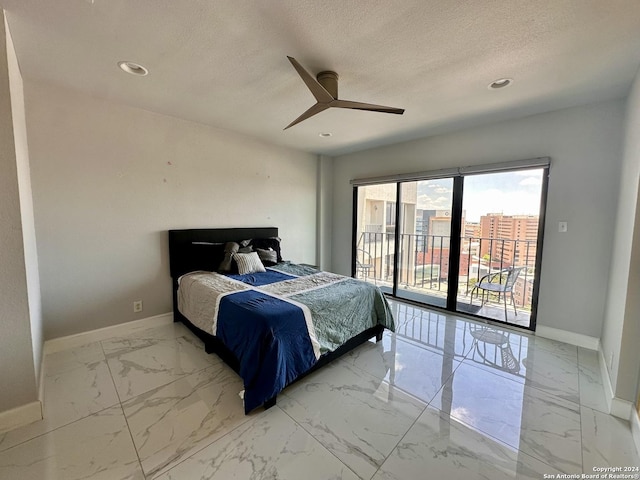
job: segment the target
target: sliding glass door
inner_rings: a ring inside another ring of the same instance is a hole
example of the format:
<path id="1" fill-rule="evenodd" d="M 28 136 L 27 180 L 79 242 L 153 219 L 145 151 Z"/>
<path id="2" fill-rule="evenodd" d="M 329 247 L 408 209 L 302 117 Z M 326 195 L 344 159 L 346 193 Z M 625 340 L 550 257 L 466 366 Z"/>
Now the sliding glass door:
<path id="1" fill-rule="evenodd" d="M 401 298 L 441 307 L 446 307 L 448 290 L 448 274 L 452 224 L 453 178 L 444 178 L 400 183 L 400 196 L 402 208 L 400 214 L 397 296 Z"/>
<path id="2" fill-rule="evenodd" d="M 539 245 L 539 232 L 544 169 L 531 169 L 511 172 L 471 175 L 465 177 L 463 205 L 463 226 L 461 234 L 459 285 L 457 300 L 457 310 L 475 314 L 483 317 L 529 327 L 537 275 L 536 261 Z"/>
<path id="3" fill-rule="evenodd" d="M 357 186 L 354 190 L 354 277 L 377 284 L 384 292 L 399 298 L 534 329 L 541 246 L 541 237 L 548 171 L 546 167 L 512 169 L 505 171 L 454 174 L 448 176 Z"/>

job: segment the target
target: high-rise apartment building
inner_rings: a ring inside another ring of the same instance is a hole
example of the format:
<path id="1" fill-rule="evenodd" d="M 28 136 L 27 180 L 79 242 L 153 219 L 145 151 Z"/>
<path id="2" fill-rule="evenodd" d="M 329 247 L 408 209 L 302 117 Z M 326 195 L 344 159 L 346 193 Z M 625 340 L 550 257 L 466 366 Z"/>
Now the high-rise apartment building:
<path id="1" fill-rule="evenodd" d="M 504 266 L 535 266 L 539 220 L 537 215 L 518 215 L 510 216 L 499 213 L 491 213 L 480 217 L 480 256 L 491 254 L 492 260 L 500 260 Z"/>

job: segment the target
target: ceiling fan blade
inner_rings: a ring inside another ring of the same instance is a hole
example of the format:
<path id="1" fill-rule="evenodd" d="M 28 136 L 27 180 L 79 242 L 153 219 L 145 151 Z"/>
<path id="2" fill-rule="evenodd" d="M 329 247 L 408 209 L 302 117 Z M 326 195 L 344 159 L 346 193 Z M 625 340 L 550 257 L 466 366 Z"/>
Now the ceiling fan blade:
<path id="1" fill-rule="evenodd" d="M 308 72 L 292 57 L 287 57 L 302 79 L 315 98 L 320 103 L 327 103 L 334 100 L 333 96 Z"/>
<path id="2" fill-rule="evenodd" d="M 389 107 L 385 106 L 352 101 L 344 100 L 335 100 L 331 103 L 331 107 L 333 107 L 371 111 L 396 114 L 403 114 L 405 110 L 400 108 Z"/>
<path id="3" fill-rule="evenodd" d="M 311 117 L 312 116 L 317 114 L 329 108 L 329 104 L 323 103 L 316 103 L 297 118 L 286 127 L 283 129 L 285 130 Z"/>

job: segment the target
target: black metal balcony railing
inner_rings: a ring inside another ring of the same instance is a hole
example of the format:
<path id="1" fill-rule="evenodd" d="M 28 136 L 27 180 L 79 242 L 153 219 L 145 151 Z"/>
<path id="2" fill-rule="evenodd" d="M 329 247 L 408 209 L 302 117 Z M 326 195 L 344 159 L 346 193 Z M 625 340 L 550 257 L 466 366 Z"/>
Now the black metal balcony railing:
<path id="1" fill-rule="evenodd" d="M 530 306 L 530 290 L 527 286 L 533 277 L 537 245 L 537 241 L 466 236 L 461 238 L 461 258 L 458 276 L 458 294 L 468 295 L 475 285 L 485 274 L 497 272 L 512 266 L 526 267 L 521 275 L 524 287 L 519 303 L 520 308 Z M 448 284 L 448 278 L 450 235 L 400 234 L 400 256 L 398 260 L 398 281 L 401 286 L 440 291 L 446 291 Z M 395 234 L 389 233 L 365 231 L 361 233 L 357 243 L 356 262 L 358 277 L 370 280 L 385 282 L 393 282 L 395 242 Z"/>

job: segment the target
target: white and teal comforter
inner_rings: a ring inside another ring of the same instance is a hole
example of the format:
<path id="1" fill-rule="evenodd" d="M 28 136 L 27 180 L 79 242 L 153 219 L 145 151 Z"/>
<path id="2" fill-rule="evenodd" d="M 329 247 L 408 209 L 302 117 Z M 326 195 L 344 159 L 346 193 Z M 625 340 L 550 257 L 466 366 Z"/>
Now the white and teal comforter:
<path id="1" fill-rule="evenodd" d="M 258 273 L 243 275 L 224 275 L 208 272 L 193 272 L 179 278 L 178 305 L 180 312 L 199 328 L 217 337 L 235 354 L 240 364 L 240 373 L 245 383 L 245 412 L 249 411 L 275 396 L 289 383 L 310 369 L 322 355 L 335 350 L 351 338 L 378 324 L 394 331 L 394 321 L 386 299 L 375 285 L 339 275 L 285 262 L 268 269 L 266 273 Z"/>

